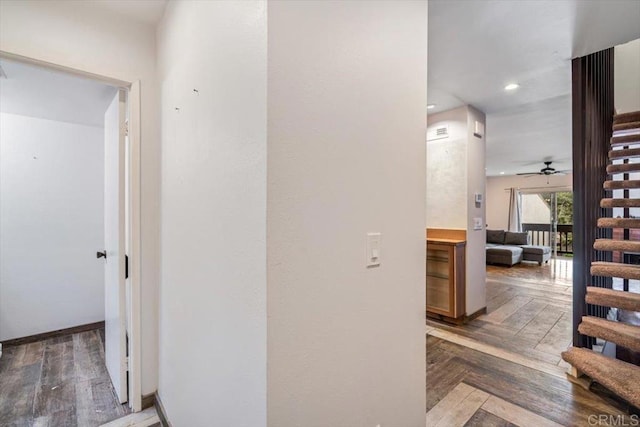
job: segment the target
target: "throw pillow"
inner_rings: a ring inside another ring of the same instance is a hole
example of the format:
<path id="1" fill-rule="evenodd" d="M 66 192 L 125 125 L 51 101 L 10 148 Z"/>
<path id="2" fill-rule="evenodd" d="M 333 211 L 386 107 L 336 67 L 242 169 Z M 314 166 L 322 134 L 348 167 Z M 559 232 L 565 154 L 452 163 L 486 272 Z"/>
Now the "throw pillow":
<path id="1" fill-rule="evenodd" d="M 528 245 L 529 243 L 528 232 L 511 232 L 507 231 L 505 234 L 505 238 L 504 243 L 507 245 Z"/>
<path id="2" fill-rule="evenodd" d="M 503 230 L 486 230 L 486 243 L 504 244 L 505 242 L 505 231 Z"/>

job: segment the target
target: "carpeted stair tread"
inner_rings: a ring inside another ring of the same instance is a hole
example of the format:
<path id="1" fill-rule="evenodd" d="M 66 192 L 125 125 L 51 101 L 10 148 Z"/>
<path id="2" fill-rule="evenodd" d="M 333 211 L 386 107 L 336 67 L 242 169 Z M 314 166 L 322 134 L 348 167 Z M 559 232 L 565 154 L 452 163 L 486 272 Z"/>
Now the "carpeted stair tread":
<path id="1" fill-rule="evenodd" d="M 607 166 L 606 170 L 608 174 L 625 173 L 632 172 L 636 172 L 640 171 L 640 163 L 627 163 L 623 164 L 611 164 Z"/>
<path id="2" fill-rule="evenodd" d="M 597 382 L 635 406 L 640 408 L 640 367 L 634 365 L 620 360 L 609 358 L 603 355 L 584 348 L 573 347 L 562 353 L 562 358 L 574 367 L 579 371 L 587 375 Z"/>
<path id="3" fill-rule="evenodd" d="M 592 276 L 615 277 L 626 279 L 631 279 L 640 280 L 640 265 L 635 265 L 610 262 L 592 262 L 590 270 Z"/>
<path id="4" fill-rule="evenodd" d="M 624 135 L 612 136 L 610 139 L 610 143 L 612 146 L 616 146 L 634 144 L 640 143 L 640 134 L 632 134 L 628 135 Z"/>
<path id="5" fill-rule="evenodd" d="M 640 229 L 640 219 L 634 218 L 599 218 L 597 221 L 597 226 L 600 228 L 613 228 L 636 229 Z"/>
<path id="6" fill-rule="evenodd" d="M 633 121 L 631 122 L 627 122 L 615 124 L 613 126 L 613 130 L 614 132 L 618 131 L 622 131 L 636 129 L 640 129 L 640 121 Z"/>
<path id="7" fill-rule="evenodd" d="M 631 189 L 640 188 L 640 180 L 610 180 L 603 183 L 603 188 L 607 190 L 622 189 Z"/>
<path id="8" fill-rule="evenodd" d="M 605 239 L 598 239 L 594 242 L 593 249 L 601 251 L 614 251 L 635 252 L 640 253 L 640 241 L 623 240 Z"/>
<path id="9" fill-rule="evenodd" d="M 607 307 L 613 307 L 625 310 L 640 312 L 640 294 L 611 289 L 592 286 L 587 286 L 586 303 Z"/>
<path id="10" fill-rule="evenodd" d="M 629 149 L 609 150 L 609 159 L 613 160 L 618 159 L 622 159 L 638 157 L 640 156 L 640 148 L 627 148 Z"/>
<path id="11" fill-rule="evenodd" d="M 591 316 L 584 316 L 578 328 L 579 332 L 584 335 L 603 339 L 634 351 L 640 351 L 640 326 L 632 325 Z"/>
<path id="12" fill-rule="evenodd" d="M 614 115 L 613 122 L 614 125 L 623 123 L 627 123 L 636 121 L 640 121 L 640 111 L 636 111 L 632 112 L 624 113 Z"/>
<path id="13" fill-rule="evenodd" d="M 609 208 L 620 207 L 625 208 L 640 207 L 640 199 L 618 199 L 606 198 L 601 200 L 600 205 L 603 208 Z"/>

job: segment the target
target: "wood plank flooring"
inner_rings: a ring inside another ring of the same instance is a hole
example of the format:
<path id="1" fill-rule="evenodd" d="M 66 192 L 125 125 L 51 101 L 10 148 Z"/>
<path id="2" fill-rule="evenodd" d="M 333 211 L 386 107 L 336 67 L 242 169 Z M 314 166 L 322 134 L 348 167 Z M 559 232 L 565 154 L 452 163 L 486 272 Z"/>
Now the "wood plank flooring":
<path id="1" fill-rule="evenodd" d="M 102 425 L 101 427 L 161 427 L 161 423 L 155 405 L 140 412 L 130 414 L 126 416 Z"/>
<path id="2" fill-rule="evenodd" d="M 545 373 L 501 358 L 428 335 L 427 340 L 427 426 L 449 426 L 584 426 L 593 425 L 593 416 L 613 416 L 608 421 L 628 423 L 616 425 L 632 425 L 633 418 L 618 404 L 606 401 L 598 395 L 570 382 L 565 378 Z"/>
<path id="3" fill-rule="evenodd" d="M 596 425 L 606 425 L 610 422 L 627 424 L 638 420 L 627 413 L 628 408 L 603 394 L 596 394 L 570 382 L 566 377 L 567 364 L 562 361 L 559 354 L 571 344 L 572 274 L 572 263 L 570 259 L 561 259 L 548 265 L 522 264 L 509 268 L 494 266 L 487 266 L 487 313 L 466 325 L 455 326 L 427 319 L 427 411 L 428 425 L 467 426 L 582 426 L 593 425 L 594 416 L 613 416 Z"/>
<path id="4" fill-rule="evenodd" d="M 100 425 L 123 416 L 130 412 L 128 407 L 118 403 L 104 363 L 104 329 L 99 329 L 16 346 L 5 347 L 0 361 L 0 426 L 13 427 L 41 426 L 56 427 L 88 427 Z"/>
<path id="5" fill-rule="evenodd" d="M 487 314 L 479 317 L 466 325 L 454 326 L 431 320 L 426 321 L 428 326 L 436 327 L 495 347 L 546 363 L 566 367 L 559 354 L 571 344 L 572 338 L 572 260 L 568 258 L 559 258 L 541 266 L 533 263 L 523 263 L 511 267 L 487 266 Z"/>

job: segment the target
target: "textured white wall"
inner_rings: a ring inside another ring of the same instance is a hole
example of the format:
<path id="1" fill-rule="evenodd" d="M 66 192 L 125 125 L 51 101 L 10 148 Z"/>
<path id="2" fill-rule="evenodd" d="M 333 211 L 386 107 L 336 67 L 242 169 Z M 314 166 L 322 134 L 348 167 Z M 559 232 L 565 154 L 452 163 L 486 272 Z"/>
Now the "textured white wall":
<path id="1" fill-rule="evenodd" d="M 467 190 L 468 180 L 467 161 L 468 119 L 467 106 L 435 114 L 428 114 L 428 129 L 444 126 L 448 126 L 449 138 L 427 141 L 427 164 L 426 223 L 429 228 L 466 229 L 468 221 L 467 210 Z"/>
<path id="2" fill-rule="evenodd" d="M 162 101 L 162 277 L 160 301 L 160 395 L 170 420 L 175 426 L 207 427 L 211 426 L 256 427 L 266 425 L 266 322 L 266 35 L 266 6 L 264 1 L 170 2 L 158 32 L 158 54 Z"/>
<path id="3" fill-rule="evenodd" d="M 268 425 L 273 427 L 382 426 L 425 427 L 425 245 L 425 173 L 427 2 L 406 1 L 371 2 L 269 1 L 268 6 L 268 335 Z M 365 233 L 382 232 L 382 264 L 376 268 L 365 268 Z"/>
<path id="4" fill-rule="evenodd" d="M 509 199 L 509 193 L 508 189 L 512 187 L 521 189 L 525 191 L 535 189 L 542 192 L 546 190 L 572 189 L 572 174 L 565 175 L 554 175 L 549 177 L 537 175 L 528 177 L 522 176 L 513 176 L 487 177 L 486 182 L 487 229 L 507 229 L 508 221 Z"/>
<path id="5" fill-rule="evenodd" d="M 485 114 L 470 106 L 465 106 L 428 116 L 429 130 L 448 125 L 449 138 L 427 141 L 427 228 L 461 229 L 467 231 L 466 260 L 466 313 L 470 315 L 486 306 L 485 285 L 486 272 L 485 265 L 486 260 L 484 223 L 486 203 L 476 206 L 474 197 L 475 193 L 485 194 L 485 173 L 486 129 L 482 139 L 473 136 L 476 120 L 485 125 Z M 474 230 L 473 218 L 481 218 L 483 226 L 482 230 Z"/>
<path id="6" fill-rule="evenodd" d="M 104 320 L 104 264 L 96 259 L 95 253 L 104 246 L 103 205 L 104 136 L 101 128 L 34 118 L 25 116 L 0 113 L 0 341 L 32 335 Z"/>
<path id="7" fill-rule="evenodd" d="M 618 113 L 622 113 L 636 111 L 640 110 L 640 38 L 614 48 L 614 90 L 615 108 Z"/>
<path id="8" fill-rule="evenodd" d="M 110 13 L 102 8 L 95 8 L 88 2 L 48 0 L 30 1 L 0 1 L 0 50 L 80 70 L 127 81 L 140 80 L 142 97 L 141 113 L 142 117 L 141 166 L 141 209 L 142 269 L 141 276 L 142 390 L 144 394 L 153 392 L 157 387 L 157 323 L 157 290 L 159 278 L 159 221 L 160 153 L 158 141 L 158 102 L 155 75 L 155 35 L 153 26 L 133 21 L 122 15 Z"/>

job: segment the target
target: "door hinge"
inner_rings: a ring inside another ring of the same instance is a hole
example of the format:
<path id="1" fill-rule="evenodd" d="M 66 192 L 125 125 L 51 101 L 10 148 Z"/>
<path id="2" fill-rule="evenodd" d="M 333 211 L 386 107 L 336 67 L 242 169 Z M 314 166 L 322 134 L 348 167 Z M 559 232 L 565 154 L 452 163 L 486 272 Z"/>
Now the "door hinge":
<path id="1" fill-rule="evenodd" d="M 129 260 L 128 255 L 125 255 L 125 279 L 128 279 L 129 277 Z"/>
<path id="2" fill-rule="evenodd" d="M 127 356 L 125 360 L 125 370 L 128 371 L 129 371 L 129 357 Z"/>
<path id="3" fill-rule="evenodd" d="M 128 119 L 126 122 L 125 120 L 124 126 L 125 136 L 129 136 L 129 124 Z"/>

